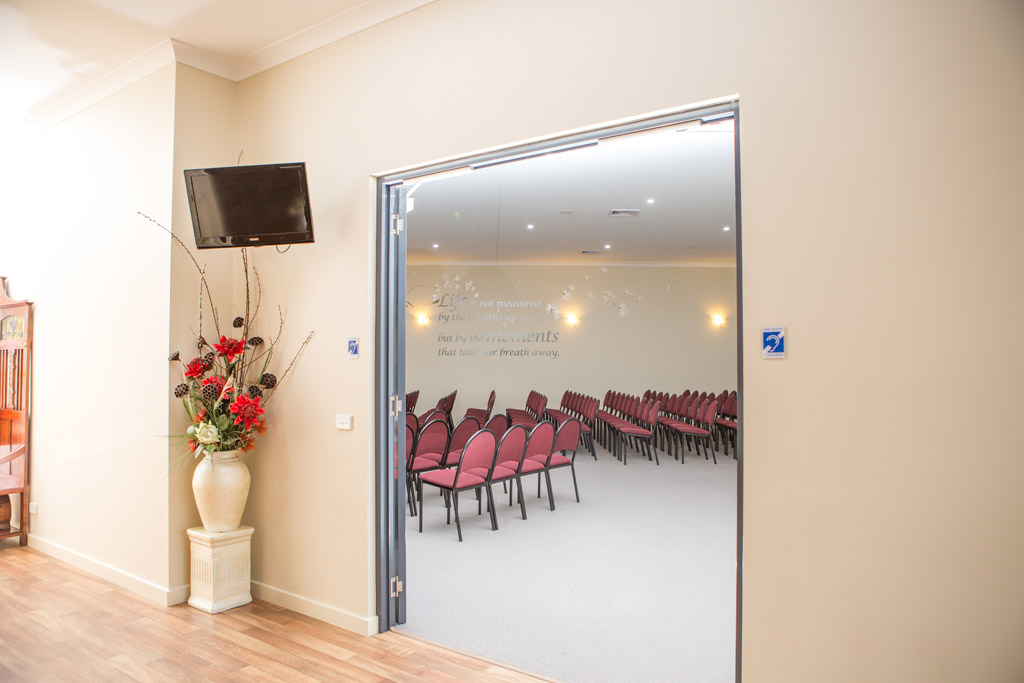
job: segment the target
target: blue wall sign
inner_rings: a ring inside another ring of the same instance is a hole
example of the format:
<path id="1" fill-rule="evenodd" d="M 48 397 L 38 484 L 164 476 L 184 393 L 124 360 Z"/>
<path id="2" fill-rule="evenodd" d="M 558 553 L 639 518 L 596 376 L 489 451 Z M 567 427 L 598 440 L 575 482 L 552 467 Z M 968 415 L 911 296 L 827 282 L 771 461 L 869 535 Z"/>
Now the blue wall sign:
<path id="1" fill-rule="evenodd" d="M 762 329 L 762 358 L 785 358 L 786 353 L 785 338 L 785 327 L 766 327 Z"/>

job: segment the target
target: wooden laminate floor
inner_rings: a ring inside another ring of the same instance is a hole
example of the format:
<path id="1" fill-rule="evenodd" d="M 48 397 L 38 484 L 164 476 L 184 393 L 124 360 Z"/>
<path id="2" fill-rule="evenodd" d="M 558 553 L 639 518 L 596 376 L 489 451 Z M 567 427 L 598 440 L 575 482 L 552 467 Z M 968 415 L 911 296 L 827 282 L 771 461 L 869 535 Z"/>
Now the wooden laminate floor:
<path id="1" fill-rule="evenodd" d="M 184 605 L 165 608 L 35 550 L 0 542 L 0 681 L 264 681 L 400 681 L 534 683 L 544 680 L 395 632 L 366 637 L 357 635 L 261 600 L 214 616 Z"/>

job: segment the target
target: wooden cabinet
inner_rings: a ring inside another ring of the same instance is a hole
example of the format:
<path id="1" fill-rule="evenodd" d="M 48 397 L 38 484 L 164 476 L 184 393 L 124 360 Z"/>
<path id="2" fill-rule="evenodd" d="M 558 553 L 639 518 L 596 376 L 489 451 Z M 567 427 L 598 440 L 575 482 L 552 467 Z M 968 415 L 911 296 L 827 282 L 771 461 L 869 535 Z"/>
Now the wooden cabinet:
<path id="1" fill-rule="evenodd" d="M 31 409 L 31 360 L 32 302 L 16 301 L 8 297 L 5 278 L 0 277 L 0 538 L 20 536 L 20 545 L 27 545 L 29 460 L 29 424 Z M 17 495 L 20 512 L 17 527 L 10 525 L 9 518 L 4 520 L 11 506 L 10 495 Z"/>

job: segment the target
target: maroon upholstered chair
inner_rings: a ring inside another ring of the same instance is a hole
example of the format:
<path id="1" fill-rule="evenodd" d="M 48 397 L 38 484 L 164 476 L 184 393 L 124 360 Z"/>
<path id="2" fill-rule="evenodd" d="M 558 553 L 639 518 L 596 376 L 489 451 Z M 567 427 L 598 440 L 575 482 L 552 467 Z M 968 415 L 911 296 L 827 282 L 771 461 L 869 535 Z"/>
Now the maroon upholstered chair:
<path id="1" fill-rule="evenodd" d="M 728 395 L 721 411 L 721 415 L 716 420 L 716 426 L 719 434 L 722 438 L 723 442 L 725 455 L 728 455 L 730 440 L 733 444 L 734 448 L 734 460 L 736 456 L 735 451 L 735 442 L 738 428 L 737 413 L 737 393 L 734 391 Z"/>
<path id="2" fill-rule="evenodd" d="M 458 464 L 459 458 L 465 445 L 473 434 L 480 430 L 480 422 L 473 417 L 465 417 L 458 424 L 452 433 L 443 462 L 443 467 L 452 467 Z"/>
<path id="3" fill-rule="evenodd" d="M 415 413 L 415 409 L 418 401 L 419 394 L 419 390 L 415 390 L 406 394 L 406 398 L 405 409 L 407 413 Z"/>
<path id="4" fill-rule="evenodd" d="M 434 408 L 429 411 L 418 418 L 418 425 L 420 429 L 428 422 L 437 419 L 445 419 L 447 423 L 447 417 L 443 410 L 439 408 Z"/>
<path id="5" fill-rule="evenodd" d="M 571 469 L 577 502 L 580 502 L 577 480 L 574 467 L 574 460 L 581 436 L 581 422 L 575 418 L 571 418 L 560 425 L 555 435 L 551 454 L 547 463 L 545 473 L 548 481 L 549 495 L 551 490 L 550 472 L 555 469 L 566 467 Z M 551 501 L 551 509 L 554 509 L 553 496 Z"/>
<path id="6" fill-rule="evenodd" d="M 458 504 L 458 495 L 461 491 L 486 489 L 491 517 L 492 530 L 496 530 L 497 526 L 494 504 L 491 489 L 487 486 L 495 460 L 496 439 L 492 431 L 482 430 L 472 435 L 466 444 L 456 468 L 428 471 L 419 476 L 417 496 L 422 500 L 422 489 L 424 484 L 435 486 L 450 495 L 451 506 L 449 506 L 449 496 L 445 495 L 445 502 L 448 509 L 448 523 L 450 523 L 451 508 L 454 507 L 458 538 L 461 543 L 462 535 Z M 422 532 L 423 516 L 421 509 L 418 531 Z"/>
<path id="7" fill-rule="evenodd" d="M 416 437 L 416 433 L 411 425 L 407 421 L 406 428 L 406 440 L 405 455 L 408 469 L 412 461 L 412 454 L 414 450 Z M 416 516 L 415 491 L 411 478 L 407 475 L 406 479 L 408 503 L 410 508 L 410 516 Z"/>
<path id="8" fill-rule="evenodd" d="M 466 411 L 465 417 L 474 417 L 482 424 L 486 422 L 490 419 L 496 395 L 494 390 L 492 390 L 489 396 L 486 408 L 484 409 L 471 408 Z"/>
<path id="9" fill-rule="evenodd" d="M 641 411 L 638 415 L 636 423 L 629 423 L 618 426 L 618 431 L 633 442 L 642 456 L 645 450 L 649 460 L 653 459 L 660 466 L 656 448 L 652 448 L 652 441 L 654 430 L 658 423 L 658 418 L 660 410 L 660 403 L 656 401 L 649 401 L 643 405 Z M 623 455 L 623 462 L 626 463 L 627 452 L 624 448 Z"/>
<path id="10" fill-rule="evenodd" d="M 552 423 L 545 421 L 541 421 L 531 431 L 526 446 L 523 460 L 520 469 L 520 480 L 523 475 L 538 473 L 538 499 L 540 496 L 541 474 L 546 472 L 546 465 L 553 447 L 555 429 Z M 551 490 L 550 477 L 548 477 L 547 484 L 551 509 L 554 510 L 553 495 Z"/>
<path id="11" fill-rule="evenodd" d="M 513 425 L 503 434 L 497 448 L 495 463 L 488 486 L 489 490 L 492 483 L 513 481 L 517 486 L 522 519 L 527 518 L 520 477 L 521 464 L 523 460 L 528 433 L 523 425 Z M 489 499 L 493 501 L 493 492 Z M 510 489 L 510 506 L 512 502 Z M 495 516 L 495 527 L 497 525 Z"/>
<path id="12" fill-rule="evenodd" d="M 412 412 L 406 412 L 406 422 L 407 426 L 411 427 L 414 433 L 418 433 L 419 429 L 419 422 L 417 417 Z"/>
<path id="13" fill-rule="evenodd" d="M 450 437 L 447 421 L 442 417 L 426 424 L 416 438 L 414 448 L 410 456 L 407 460 L 407 475 L 410 485 L 414 486 L 419 476 L 423 473 L 440 468 L 448 448 Z"/>
<path id="14" fill-rule="evenodd" d="M 509 427 L 507 417 L 499 414 L 491 417 L 484 426 L 483 428 L 493 432 L 499 440 L 505 434 Z"/>

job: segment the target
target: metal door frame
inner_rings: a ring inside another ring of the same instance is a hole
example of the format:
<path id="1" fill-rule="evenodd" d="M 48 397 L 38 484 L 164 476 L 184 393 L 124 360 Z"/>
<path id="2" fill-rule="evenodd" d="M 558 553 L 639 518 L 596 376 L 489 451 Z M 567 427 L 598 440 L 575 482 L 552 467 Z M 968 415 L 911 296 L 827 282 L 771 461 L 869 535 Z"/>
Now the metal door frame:
<path id="1" fill-rule="evenodd" d="M 737 534 L 735 671 L 737 683 L 741 680 L 742 626 L 744 421 L 743 362 L 742 230 L 740 176 L 740 118 L 738 97 L 731 97 L 716 103 L 698 105 L 573 134 L 542 139 L 503 148 L 490 152 L 394 172 L 377 178 L 377 217 L 376 404 L 375 417 L 377 440 L 376 458 L 377 496 L 377 608 L 379 631 L 384 632 L 405 621 L 405 591 L 395 592 L 392 587 L 405 584 L 405 491 L 404 428 L 392 439 L 391 386 L 400 402 L 405 399 L 405 262 L 406 250 L 404 193 L 392 191 L 413 179 L 462 169 L 471 169 L 590 146 L 602 139 L 731 114 L 735 121 L 734 129 L 736 252 L 738 433 L 736 445 L 737 469 Z M 401 220 L 397 234 L 392 234 L 392 222 Z M 402 456 L 397 458 L 384 456 L 393 452 Z"/>

